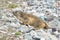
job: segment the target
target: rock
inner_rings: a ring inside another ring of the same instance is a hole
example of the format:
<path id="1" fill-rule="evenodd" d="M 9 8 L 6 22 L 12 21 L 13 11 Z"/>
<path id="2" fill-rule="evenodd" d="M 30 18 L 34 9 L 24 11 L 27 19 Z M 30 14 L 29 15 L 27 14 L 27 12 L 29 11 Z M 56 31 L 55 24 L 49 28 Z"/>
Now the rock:
<path id="1" fill-rule="evenodd" d="M 33 40 L 40 40 L 40 38 L 33 38 Z"/>
<path id="2" fill-rule="evenodd" d="M 32 36 L 28 33 L 24 35 L 24 38 L 28 40 L 32 40 Z"/>
<path id="3" fill-rule="evenodd" d="M 52 32 L 55 32 L 56 30 L 56 28 L 52 28 Z"/>

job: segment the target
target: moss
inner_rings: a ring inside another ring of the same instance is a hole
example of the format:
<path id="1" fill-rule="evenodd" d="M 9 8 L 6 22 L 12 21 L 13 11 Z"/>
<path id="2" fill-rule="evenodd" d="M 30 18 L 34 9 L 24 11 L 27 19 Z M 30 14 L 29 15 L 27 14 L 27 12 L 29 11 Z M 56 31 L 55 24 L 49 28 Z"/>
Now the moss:
<path id="1" fill-rule="evenodd" d="M 9 3 L 8 8 L 15 8 L 19 6 L 16 4 L 10 4 Z"/>

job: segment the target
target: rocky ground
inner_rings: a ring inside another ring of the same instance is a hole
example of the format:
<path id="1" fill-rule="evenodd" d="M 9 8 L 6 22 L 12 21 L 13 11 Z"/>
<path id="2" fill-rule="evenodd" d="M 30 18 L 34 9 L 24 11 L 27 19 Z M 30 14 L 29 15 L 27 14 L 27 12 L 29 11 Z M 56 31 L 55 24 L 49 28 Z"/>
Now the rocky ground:
<path id="1" fill-rule="evenodd" d="M 0 0 L 0 40 L 60 40 L 60 1 L 59 0 L 55 1 L 57 0 L 17 0 L 19 1 L 15 0 Z M 43 29 L 35 30 L 31 30 L 32 26 L 29 25 L 29 27 L 24 25 L 21 25 L 19 20 L 14 16 L 12 12 L 14 11 L 21 11 L 29 13 L 36 16 L 40 18 L 47 23 L 50 28 L 50 29 L 45 30 Z"/>

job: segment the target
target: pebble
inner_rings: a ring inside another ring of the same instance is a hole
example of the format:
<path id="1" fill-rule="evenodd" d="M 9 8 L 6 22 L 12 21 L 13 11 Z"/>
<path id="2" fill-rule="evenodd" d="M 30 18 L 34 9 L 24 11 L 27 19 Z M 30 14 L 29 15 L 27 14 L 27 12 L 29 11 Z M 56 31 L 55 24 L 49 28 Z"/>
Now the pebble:
<path id="1" fill-rule="evenodd" d="M 52 28 L 52 32 L 55 32 L 56 30 L 56 28 Z"/>
<path id="2" fill-rule="evenodd" d="M 60 30 L 57 31 L 60 33 Z"/>
<path id="3" fill-rule="evenodd" d="M 45 38 L 41 38 L 41 40 L 45 40 Z"/>
<path id="4" fill-rule="evenodd" d="M 32 40 L 40 40 L 40 38 L 35 38 Z"/>

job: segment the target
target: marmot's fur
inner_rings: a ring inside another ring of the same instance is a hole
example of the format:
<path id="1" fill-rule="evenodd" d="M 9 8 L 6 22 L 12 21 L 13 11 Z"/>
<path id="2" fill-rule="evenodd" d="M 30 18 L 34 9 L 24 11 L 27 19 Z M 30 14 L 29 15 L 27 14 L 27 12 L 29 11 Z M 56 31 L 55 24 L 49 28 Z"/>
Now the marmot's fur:
<path id="1" fill-rule="evenodd" d="M 48 27 L 46 23 L 37 17 L 31 14 L 23 13 L 24 12 L 15 11 L 17 12 L 13 12 L 13 16 L 14 14 L 19 20 L 23 22 L 22 24 L 24 25 L 29 24 L 29 25 L 34 27 L 36 29 L 44 28 L 47 29 Z"/>

